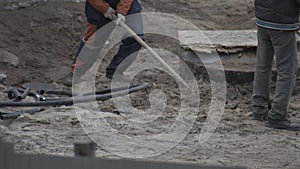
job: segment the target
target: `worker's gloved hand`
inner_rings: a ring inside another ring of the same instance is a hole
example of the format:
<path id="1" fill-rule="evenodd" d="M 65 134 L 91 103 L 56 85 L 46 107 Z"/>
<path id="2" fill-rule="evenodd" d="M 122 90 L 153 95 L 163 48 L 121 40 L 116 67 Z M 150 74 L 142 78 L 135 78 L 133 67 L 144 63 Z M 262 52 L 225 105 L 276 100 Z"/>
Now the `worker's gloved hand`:
<path id="1" fill-rule="evenodd" d="M 117 19 L 115 20 L 115 24 L 118 25 L 121 23 L 119 22 L 125 22 L 126 21 L 126 17 L 123 15 L 119 13 L 117 15 Z"/>
<path id="2" fill-rule="evenodd" d="M 117 19 L 117 15 L 115 14 L 117 14 L 115 10 L 112 8 L 110 6 L 104 14 L 104 17 L 110 19 L 110 20 L 114 20 Z"/>

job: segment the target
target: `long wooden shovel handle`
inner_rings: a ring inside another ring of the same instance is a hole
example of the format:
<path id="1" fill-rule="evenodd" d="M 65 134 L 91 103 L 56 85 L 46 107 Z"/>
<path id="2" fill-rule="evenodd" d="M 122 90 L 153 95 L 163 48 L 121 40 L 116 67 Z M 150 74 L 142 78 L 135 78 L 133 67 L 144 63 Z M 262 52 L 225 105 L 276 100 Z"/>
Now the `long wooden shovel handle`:
<path id="1" fill-rule="evenodd" d="M 180 75 L 175 72 L 160 56 L 147 44 L 129 27 L 122 21 L 121 21 L 119 25 L 125 29 L 137 42 L 141 45 L 156 59 L 166 68 L 169 73 L 174 76 L 176 80 L 177 80 L 181 83 L 186 87 L 190 87 L 189 86 L 180 76 Z"/>

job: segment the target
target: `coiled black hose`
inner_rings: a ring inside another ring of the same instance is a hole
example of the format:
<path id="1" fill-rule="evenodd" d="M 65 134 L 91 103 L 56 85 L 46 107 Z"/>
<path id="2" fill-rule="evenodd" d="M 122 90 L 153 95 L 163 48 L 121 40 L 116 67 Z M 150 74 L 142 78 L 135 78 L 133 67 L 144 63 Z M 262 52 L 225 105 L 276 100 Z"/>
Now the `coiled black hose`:
<path id="1" fill-rule="evenodd" d="M 22 100 L 27 96 L 33 97 L 36 101 L 45 101 L 46 98 L 40 94 L 33 92 L 30 91 L 30 88 L 27 88 L 26 90 L 18 88 L 10 88 L 8 89 L 3 92 L 8 94 L 8 98 L 11 99 L 13 100 L 11 101 L 20 101 Z"/>
<path id="2" fill-rule="evenodd" d="M 35 102 L 0 102 L 0 107 L 34 107 L 55 106 L 69 106 L 73 105 L 77 103 L 84 103 L 96 101 L 103 101 L 108 100 L 114 97 L 118 97 L 130 94 L 147 88 L 151 85 L 147 83 L 141 83 L 139 84 L 133 85 L 129 87 L 130 88 L 126 87 L 115 89 L 105 89 L 96 91 L 96 94 L 92 93 L 83 95 L 81 96 L 77 96 L 66 98 L 65 98 L 54 100 Z M 107 93 L 110 92 L 112 93 Z"/>

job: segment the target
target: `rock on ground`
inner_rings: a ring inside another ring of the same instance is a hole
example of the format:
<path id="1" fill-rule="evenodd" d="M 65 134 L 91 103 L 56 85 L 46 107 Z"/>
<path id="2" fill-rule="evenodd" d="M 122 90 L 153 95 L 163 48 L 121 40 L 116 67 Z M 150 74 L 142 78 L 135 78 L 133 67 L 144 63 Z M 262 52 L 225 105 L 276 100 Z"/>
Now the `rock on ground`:
<path id="1" fill-rule="evenodd" d="M 0 77 L 0 83 L 4 82 L 7 78 L 7 75 L 6 74 L 2 74 L 1 72 Z"/>
<path id="2" fill-rule="evenodd" d="M 5 51 L 0 51 L 0 62 L 3 63 L 8 64 L 8 65 L 17 67 L 19 64 L 19 58 L 13 54 L 9 52 Z"/>

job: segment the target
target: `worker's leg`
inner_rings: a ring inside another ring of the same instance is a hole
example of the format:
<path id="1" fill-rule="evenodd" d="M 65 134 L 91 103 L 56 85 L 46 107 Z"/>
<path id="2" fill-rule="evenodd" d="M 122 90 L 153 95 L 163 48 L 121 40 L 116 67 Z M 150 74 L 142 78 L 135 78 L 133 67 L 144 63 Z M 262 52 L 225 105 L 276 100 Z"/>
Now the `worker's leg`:
<path id="1" fill-rule="evenodd" d="M 269 38 L 268 30 L 264 28 L 258 27 L 257 38 L 258 36 L 257 58 L 256 65 L 256 69 L 254 83 L 254 87 L 252 103 L 252 110 L 255 118 L 256 115 L 258 119 L 259 120 L 264 120 L 258 118 L 264 118 L 267 114 L 269 110 L 268 108 L 269 96 L 269 86 L 271 77 L 272 69 L 272 65 L 274 56 L 274 52 L 270 37 Z"/>
<path id="2" fill-rule="evenodd" d="M 273 119 L 283 120 L 286 118 L 288 111 L 288 103 L 289 103 L 292 91 L 296 76 L 297 58 L 297 49 L 295 37 L 295 31 L 270 31 L 271 36 L 276 56 L 277 70 L 276 92 L 275 93 L 272 104 L 272 108 L 269 113 L 269 117 Z"/>
<path id="3" fill-rule="evenodd" d="M 97 26 L 92 24 L 88 23 L 86 27 L 86 28 L 83 39 L 81 41 L 80 45 L 73 61 L 73 63 L 71 67 L 72 67 L 71 69 L 71 73 L 75 73 L 75 70 L 78 68 L 83 67 L 81 66 L 85 63 L 84 62 L 80 60 L 83 58 L 80 59 L 78 58 L 80 54 L 86 43 L 86 42 L 91 43 L 93 40 L 94 42 L 94 34 L 95 34 L 97 30 Z"/>
<path id="4" fill-rule="evenodd" d="M 72 85 L 73 75 L 75 75 L 77 79 L 89 69 L 93 64 L 100 52 L 106 41 L 110 35 L 115 26 L 111 24 L 107 25 L 111 21 L 110 20 L 106 18 L 88 3 L 88 0 L 86 3 L 86 7 L 85 11 L 88 22 L 85 32 L 84 37 L 82 40 L 75 59 L 74 60 L 71 71 L 67 76 L 64 81 L 64 85 L 70 86 Z M 99 31 L 98 30 L 104 26 L 108 25 Z"/>
<path id="5" fill-rule="evenodd" d="M 97 57 L 100 53 L 101 49 L 104 47 L 105 43 L 109 37 L 115 26 L 114 24 L 107 24 L 111 22 L 110 21 L 109 19 L 105 18 L 103 14 L 102 14 L 94 8 L 93 8 L 91 4 L 87 1 L 86 4 L 85 13 L 89 24 L 87 26 L 84 37 L 81 43 L 79 50 L 77 54 L 77 60 L 76 60 L 78 67 L 76 74 L 76 75 L 80 76 L 86 72 L 93 64 Z"/>
<path id="6" fill-rule="evenodd" d="M 114 24 L 110 24 L 103 27 L 99 26 L 95 26 L 97 31 L 92 34 L 94 35 L 90 36 L 85 36 L 84 40 L 85 44 L 84 46 L 78 55 L 78 62 L 81 63 L 78 68 L 76 74 L 77 75 L 81 76 L 83 74 L 91 67 L 99 56 L 100 53 L 102 48 L 104 47 L 106 42 L 109 37 L 115 26 Z"/>
<path id="7" fill-rule="evenodd" d="M 106 70 L 106 74 L 108 78 L 112 78 L 113 75 L 117 69 L 118 67 L 118 71 L 122 72 L 129 67 L 131 63 L 136 59 L 137 53 L 141 48 L 141 46 L 135 39 L 131 37 L 127 37 L 122 40 L 122 44 L 119 49 L 118 53 L 114 56 L 111 62 Z M 134 0 L 131 8 L 128 13 L 129 17 L 126 17 L 126 24 L 143 39 L 144 39 L 143 34 L 143 22 L 141 14 L 140 15 L 141 10 L 140 3 L 139 5 L 138 0 Z M 126 62 L 122 62 L 125 60 L 126 58 Z"/>
<path id="8" fill-rule="evenodd" d="M 97 26 L 92 24 L 87 24 L 86 30 L 77 53 L 72 65 L 71 70 L 71 71 L 67 76 L 65 79 L 64 84 L 71 87 L 72 83 L 73 77 L 77 78 L 77 79 L 81 77 L 94 63 L 98 57 L 106 41 L 114 28 L 114 25 L 112 24 L 105 26 L 105 28 L 101 29 L 100 30 L 101 26 Z"/>

